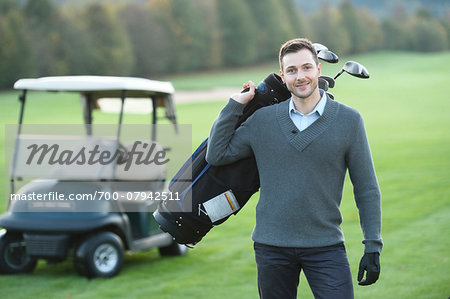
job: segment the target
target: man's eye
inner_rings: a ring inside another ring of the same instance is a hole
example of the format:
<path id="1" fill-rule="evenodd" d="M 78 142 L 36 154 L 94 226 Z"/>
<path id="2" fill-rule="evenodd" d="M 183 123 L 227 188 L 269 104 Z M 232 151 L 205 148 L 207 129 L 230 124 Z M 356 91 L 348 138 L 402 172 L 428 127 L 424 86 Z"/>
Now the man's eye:
<path id="1" fill-rule="evenodd" d="M 292 74 L 296 72 L 295 71 L 294 69 L 288 69 L 287 72 L 288 74 Z"/>

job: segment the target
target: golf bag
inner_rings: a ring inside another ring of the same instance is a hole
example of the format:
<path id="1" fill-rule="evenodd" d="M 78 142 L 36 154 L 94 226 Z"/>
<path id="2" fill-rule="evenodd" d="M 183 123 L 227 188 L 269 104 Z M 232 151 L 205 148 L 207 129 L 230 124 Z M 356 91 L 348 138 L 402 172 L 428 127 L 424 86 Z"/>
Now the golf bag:
<path id="1" fill-rule="evenodd" d="M 162 201 L 154 213 L 154 217 L 163 231 L 170 233 L 179 244 L 194 244 L 200 241 L 214 225 L 218 225 L 226 221 L 231 214 L 235 214 L 246 204 L 249 199 L 260 188 L 259 177 L 256 162 L 254 156 L 223 166 L 213 166 L 207 163 L 205 159 L 208 140 L 207 138 L 185 163 L 169 184 L 169 190 L 173 193 L 178 192 L 179 201 Z M 291 95 L 278 75 L 272 73 L 257 86 L 254 99 L 245 106 L 243 114 L 239 119 L 236 128 L 258 109 L 262 107 L 275 104 L 289 99 Z"/>

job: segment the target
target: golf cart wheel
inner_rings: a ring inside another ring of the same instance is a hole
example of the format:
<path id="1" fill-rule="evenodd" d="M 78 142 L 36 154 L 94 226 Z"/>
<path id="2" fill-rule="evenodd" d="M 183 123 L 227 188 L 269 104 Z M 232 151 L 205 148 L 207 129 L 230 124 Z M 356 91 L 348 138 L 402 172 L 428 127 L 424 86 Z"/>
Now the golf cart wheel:
<path id="1" fill-rule="evenodd" d="M 159 250 L 160 255 L 165 256 L 183 256 L 187 254 L 188 249 L 189 248 L 184 245 L 180 244 L 175 241 L 174 241 L 168 246 L 164 247 L 160 247 Z"/>
<path id="2" fill-rule="evenodd" d="M 116 234 L 109 232 L 103 232 L 91 236 L 83 241 L 77 249 L 76 249 L 74 262 L 75 267 L 79 274 L 89 278 L 96 277 L 112 277 L 116 275 L 120 272 L 123 263 L 124 255 L 124 248 L 121 239 Z"/>
<path id="3" fill-rule="evenodd" d="M 36 259 L 29 257 L 26 252 L 26 246 L 24 241 L 22 237 L 17 235 L 4 234 L 0 236 L 0 273 L 8 274 L 27 273 L 32 272 L 36 266 L 37 262 Z"/>

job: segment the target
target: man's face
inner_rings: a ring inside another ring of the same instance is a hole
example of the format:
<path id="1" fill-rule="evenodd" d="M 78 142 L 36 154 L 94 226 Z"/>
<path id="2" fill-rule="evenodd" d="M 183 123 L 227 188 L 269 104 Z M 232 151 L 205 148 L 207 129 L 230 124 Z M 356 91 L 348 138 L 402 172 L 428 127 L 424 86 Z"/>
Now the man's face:
<path id="1" fill-rule="evenodd" d="M 299 99 L 308 99 L 318 88 L 318 79 L 321 74 L 321 64 L 316 65 L 312 53 L 306 49 L 299 50 L 301 51 L 286 54 L 282 59 L 282 69 L 280 70 L 280 74 L 288 89 L 292 94 L 295 97 Z"/>

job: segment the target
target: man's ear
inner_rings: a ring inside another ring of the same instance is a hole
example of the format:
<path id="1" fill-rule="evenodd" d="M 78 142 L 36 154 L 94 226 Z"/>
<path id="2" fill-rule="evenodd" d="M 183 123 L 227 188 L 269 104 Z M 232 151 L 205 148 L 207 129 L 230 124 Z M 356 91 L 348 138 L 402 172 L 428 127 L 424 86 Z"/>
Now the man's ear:
<path id="1" fill-rule="evenodd" d="M 282 70 L 280 68 L 280 76 L 283 82 L 284 83 L 285 83 L 284 74 Z"/>
<path id="2" fill-rule="evenodd" d="M 318 63 L 318 66 L 319 76 L 321 76 L 321 63 Z"/>

